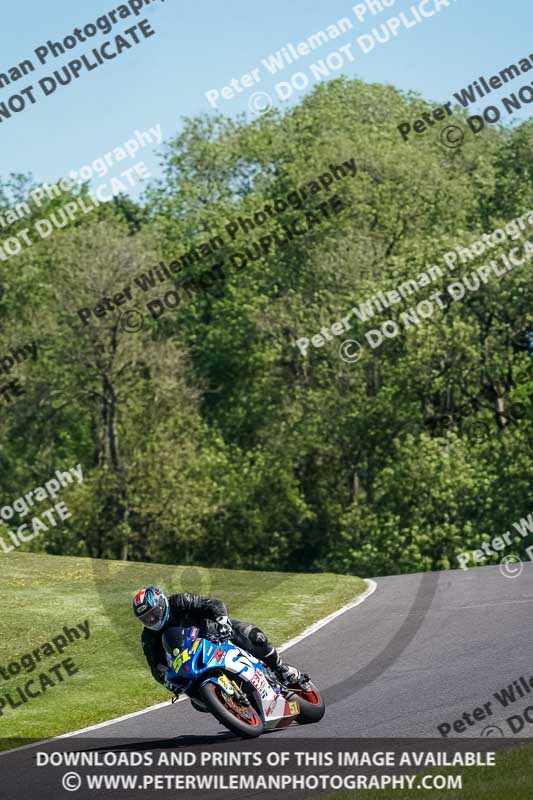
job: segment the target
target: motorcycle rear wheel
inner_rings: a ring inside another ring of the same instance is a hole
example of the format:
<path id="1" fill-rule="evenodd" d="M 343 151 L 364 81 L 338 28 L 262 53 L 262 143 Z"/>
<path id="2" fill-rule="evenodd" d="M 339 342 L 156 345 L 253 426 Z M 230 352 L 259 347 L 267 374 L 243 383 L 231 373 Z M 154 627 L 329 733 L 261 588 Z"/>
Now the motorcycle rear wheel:
<path id="1" fill-rule="evenodd" d="M 326 709 L 325 704 L 316 686 L 309 681 L 308 683 L 311 687 L 311 690 L 306 692 L 301 690 L 292 694 L 287 698 L 289 701 L 296 700 L 300 707 L 300 712 L 296 720 L 300 724 L 310 724 L 318 722 L 323 718 Z"/>
<path id="2" fill-rule="evenodd" d="M 210 681 L 198 690 L 201 698 L 211 713 L 219 722 L 236 735 L 247 738 L 255 738 L 261 735 L 264 729 L 263 721 L 252 706 L 243 706 L 238 704 L 217 685 Z"/>

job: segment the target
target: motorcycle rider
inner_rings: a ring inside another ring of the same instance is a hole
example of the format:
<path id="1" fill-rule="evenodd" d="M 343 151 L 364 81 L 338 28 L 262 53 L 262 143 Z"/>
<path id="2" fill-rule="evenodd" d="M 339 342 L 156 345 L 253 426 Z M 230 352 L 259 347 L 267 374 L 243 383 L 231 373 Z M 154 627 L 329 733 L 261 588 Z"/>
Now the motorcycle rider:
<path id="1" fill-rule="evenodd" d="M 222 639 L 231 639 L 237 646 L 241 647 L 274 671 L 280 682 L 286 684 L 297 683 L 301 676 L 297 669 L 284 663 L 277 651 L 268 640 L 265 634 L 255 625 L 228 618 L 228 611 L 223 601 L 184 592 L 167 597 L 159 587 L 152 585 L 138 591 L 133 599 L 133 610 L 136 617 L 144 626 L 141 636 L 141 646 L 155 680 L 172 692 L 177 692 L 176 688 L 167 677 L 168 670 L 162 640 L 164 631 L 171 626 L 196 626 Z"/>

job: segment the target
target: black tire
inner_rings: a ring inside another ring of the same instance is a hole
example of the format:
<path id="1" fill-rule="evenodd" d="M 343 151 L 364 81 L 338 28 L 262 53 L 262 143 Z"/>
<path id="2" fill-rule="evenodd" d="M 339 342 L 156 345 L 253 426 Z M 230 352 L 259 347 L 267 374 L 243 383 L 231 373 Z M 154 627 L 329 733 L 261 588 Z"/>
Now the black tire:
<path id="1" fill-rule="evenodd" d="M 264 727 L 262 719 L 254 708 L 250 705 L 250 722 L 239 716 L 236 711 L 232 711 L 228 705 L 226 705 L 223 699 L 224 693 L 219 687 L 210 681 L 198 690 L 201 698 L 213 716 L 223 725 L 233 733 L 246 738 L 255 738 L 259 736 L 263 733 Z"/>
<path id="2" fill-rule="evenodd" d="M 290 701 L 297 700 L 300 707 L 300 713 L 296 720 L 300 724 L 310 724 L 318 722 L 323 718 L 326 709 L 325 704 L 316 686 L 309 681 L 308 683 L 312 688 L 311 692 L 308 692 L 308 698 L 300 692 L 291 694 L 287 699 Z"/>

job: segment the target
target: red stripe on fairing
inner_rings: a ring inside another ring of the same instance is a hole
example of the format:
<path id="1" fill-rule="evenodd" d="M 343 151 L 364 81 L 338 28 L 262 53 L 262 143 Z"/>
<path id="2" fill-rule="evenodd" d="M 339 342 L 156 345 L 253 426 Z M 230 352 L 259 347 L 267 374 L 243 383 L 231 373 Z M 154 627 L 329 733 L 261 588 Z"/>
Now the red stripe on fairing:
<path id="1" fill-rule="evenodd" d="M 288 701 L 285 700 L 284 716 L 281 718 L 275 726 L 276 729 L 286 727 L 290 725 L 295 717 L 296 719 L 297 714 L 293 714 L 290 709 Z"/>
<path id="2" fill-rule="evenodd" d="M 145 591 L 140 589 L 135 598 L 136 605 L 137 604 L 141 604 L 144 600 Z"/>

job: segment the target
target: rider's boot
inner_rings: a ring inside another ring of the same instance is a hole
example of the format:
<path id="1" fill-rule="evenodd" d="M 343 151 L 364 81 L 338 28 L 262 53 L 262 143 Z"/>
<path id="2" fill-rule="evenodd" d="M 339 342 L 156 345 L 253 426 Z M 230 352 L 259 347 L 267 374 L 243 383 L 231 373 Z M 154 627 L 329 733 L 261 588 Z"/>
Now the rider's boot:
<path id="1" fill-rule="evenodd" d="M 293 666 L 281 662 L 275 670 L 277 676 L 282 683 L 290 685 L 298 683 L 301 678 L 301 674 L 299 670 Z"/>
<path id="2" fill-rule="evenodd" d="M 282 684 L 294 684 L 298 683 L 302 676 L 300 672 L 297 668 L 283 662 L 278 652 L 274 648 L 264 659 L 265 664 L 272 669 Z"/>

